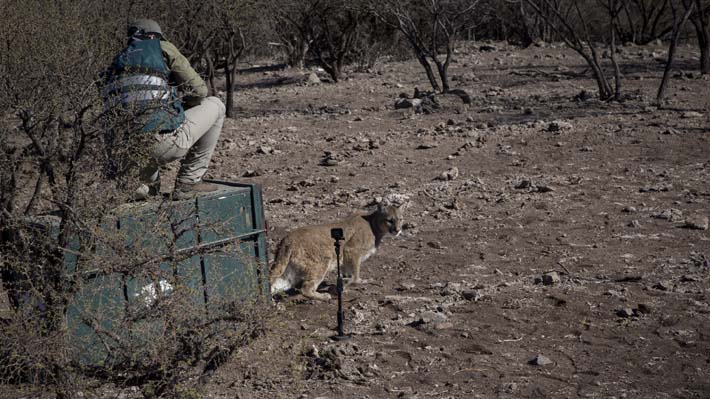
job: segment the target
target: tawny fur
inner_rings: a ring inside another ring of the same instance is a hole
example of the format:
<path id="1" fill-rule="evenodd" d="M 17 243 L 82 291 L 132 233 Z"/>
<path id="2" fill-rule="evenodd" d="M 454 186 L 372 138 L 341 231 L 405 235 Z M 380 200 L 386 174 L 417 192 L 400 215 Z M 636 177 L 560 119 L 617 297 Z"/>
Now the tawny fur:
<path id="1" fill-rule="evenodd" d="M 302 294 L 306 297 L 321 300 L 330 300 L 330 295 L 326 293 L 318 293 L 316 290 L 329 272 L 336 268 L 337 263 L 334 242 L 330 234 L 332 228 L 343 228 L 344 239 L 341 243 L 341 271 L 350 283 L 363 283 L 360 274 L 361 264 L 374 253 L 387 233 L 398 235 L 401 231 L 402 222 L 399 206 L 379 206 L 373 213 L 365 215 L 354 215 L 335 223 L 302 227 L 292 231 L 281 241 L 277 249 L 275 260 L 271 268 L 270 279 L 273 293 L 300 286 Z"/>

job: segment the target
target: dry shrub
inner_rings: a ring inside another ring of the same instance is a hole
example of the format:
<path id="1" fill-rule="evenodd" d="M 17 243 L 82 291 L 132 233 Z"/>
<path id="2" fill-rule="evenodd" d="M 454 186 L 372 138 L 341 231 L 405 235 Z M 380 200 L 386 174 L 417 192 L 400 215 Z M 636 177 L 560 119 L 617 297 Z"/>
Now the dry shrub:
<path id="1" fill-rule="evenodd" d="M 203 269 L 235 261 L 254 273 L 265 268 L 249 255 L 251 242 L 224 241 L 219 247 L 198 242 L 199 232 L 221 230 L 224 237 L 231 221 L 196 224 L 193 210 L 177 209 L 172 202 L 156 202 L 150 206 L 123 205 L 138 185 L 136 169 L 146 155 L 148 137 L 132 135 L 131 116 L 105 109 L 100 93 L 101 74 L 124 44 L 125 9 L 112 2 L 81 0 L 38 1 L 3 1 L 0 10 L 7 20 L 0 28 L 4 40 L 0 58 L 0 258 L 4 294 L 9 295 L 13 310 L 0 324 L 0 388 L 17 396 L 43 394 L 62 398 L 89 397 L 105 394 L 108 381 L 116 392 L 128 386 L 138 386 L 145 397 L 195 396 L 203 381 L 201 377 L 225 360 L 230 351 L 259 333 L 268 309 L 258 298 L 242 296 L 260 279 L 247 273 L 222 285 L 221 295 L 205 295 L 202 287 Z M 113 152 L 107 152 L 106 139 L 114 140 Z M 106 179 L 112 165 L 115 179 Z"/>

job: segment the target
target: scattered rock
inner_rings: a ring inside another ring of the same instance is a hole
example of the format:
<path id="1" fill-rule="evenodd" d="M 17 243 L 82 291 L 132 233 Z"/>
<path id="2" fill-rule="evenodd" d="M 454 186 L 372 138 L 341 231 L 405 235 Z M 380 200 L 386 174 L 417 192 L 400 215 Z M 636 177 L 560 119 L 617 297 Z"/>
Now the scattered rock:
<path id="1" fill-rule="evenodd" d="M 689 216 L 691 217 L 686 218 L 685 223 L 683 227 L 695 230 L 708 230 L 709 224 L 709 220 L 707 216 L 695 215 Z"/>
<path id="2" fill-rule="evenodd" d="M 666 291 L 670 289 L 670 285 L 668 282 L 664 281 L 659 281 L 659 282 L 652 286 L 652 288 L 663 291 Z"/>
<path id="3" fill-rule="evenodd" d="M 552 285 L 560 283 L 561 281 L 559 274 L 556 272 L 547 272 L 549 273 L 545 273 L 542 277 L 542 283 L 545 285 Z"/>
<path id="4" fill-rule="evenodd" d="M 429 241 L 428 243 L 427 241 L 427 246 L 434 249 L 443 249 L 443 248 L 442 244 L 438 241 Z"/>
<path id="5" fill-rule="evenodd" d="M 416 288 L 416 284 L 412 282 L 404 282 L 400 284 L 402 290 L 412 290 Z"/>
<path id="6" fill-rule="evenodd" d="M 583 89 L 573 97 L 574 101 L 583 102 L 589 101 L 589 100 L 593 98 L 593 94 Z"/>
<path id="7" fill-rule="evenodd" d="M 641 226 L 640 222 L 637 220 L 633 220 L 629 222 L 628 222 L 627 226 L 633 228 L 640 228 Z"/>
<path id="8" fill-rule="evenodd" d="M 492 45 L 484 44 L 479 47 L 479 51 L 484 52 L 490 52 L 497 51 L 497 49 L 496 47 Z"/>
<path id="9" fill-rule="evenodd" d="M 342 163 L 342 160 L 334 153 L 330 151 L 324 151 L 324 156 L 320 164 L 323 166 L 336 166 Z"/>
<path id="10" fill-rule="evenodd" d="M 272 147 L 264 145 L 262 145 L 257 148 L 256 152 L 260 154 L 270 154 L 274 153 L 274 149 Z"/>
<path id="11" fill-rule="evenodd" d="M 422 143 L 417 146 L 416 149 L 422 150 L 427 149 L 435 148 L 439 146 L 435 143 L 429 142 L 425 142 L 427 143 Z"/>
<path id="12" fill-rule="evenodd" d="M 434 324 L 434 329 L 437 330 L 442 330 L 451 329 L 454 327 L 453 323 L 449 322 L 440 322 Z"/>
<path id="13" fill-rule="evenodd" d="M 649 186 L 641 187 L 638 191 L 642 193 L 651 192 L 667 192 L 671 190 L 672 188 L 672 184 L 668 183 L 664 184 L 662 184 L 653 186 Z"/>
<path id="14" fill-rule="evenodd" d="M 652 216 L 653 218 L 671 221 L 676 221 L 681 220 L 683 216 L 680 210 L 674 208 L 670 208 L 662 211 L 653 213 Z"/>
<path id="15" fill-rule="evenodd" d="M 553 361 L 545 356 L 538 354 L 532 359 L 528 362 L 530 365 L 539 366 L 544 366 L 548 365 L 553 364 Z"/>
<path id="16" fill-rule="evenodd" d="M 446 327 L 445 323 L 449 323 L 447 316 L 440 312 L 429 311 L 425 311 L 420 314 L 411 322 L 406 325 L 417 328 L 426 327 L 431 328 L 435 328 L 440 324 Z"/>
<path id="17" fill-rule="evenodd" d="M 616 315 L 623 318 L 629 318 L 635 316 L 635 313 L 633 309 L 629 308 L 621 308 L 616 311 Z"/>
<path id="18" fill-rule="evenodd" d="M 415 229 L 417 226 L 417 224 L 413 222 L 407 222 L 403 224 L 402 229 L 404 230 L 408 230 Z"/>
<path id="19" fill-rule="evenodd" d="M 253 177 L 262 176 L 263 174 L 263 173 L 260 169 L 256 169 L 254 170 L 246 170 L 242 175 L 242 177 Z"/>
<path id="20" fill-rule="evenodd" d="M 681 114 L 682 118 L 690 119 L 691 118 L 699 118 L 704 116 L 702 113 L 694 111 L 688 111 Z"/>
<path id="21" fill-rule="evenodd" d="M 573 129 L 573 125 L 570 123 L 565 121 L 557 120 L 549 123 L 546 130 L 549 132 L 560 132 L 564 131 L 571 130 Z"/>
<path id="22" fill-rule="evenodd" d="M 315 72 L 311 72 L 308 76 L 306 80 L 306 83 L 309 84 L 319 84 L 323 82 L 321 80 Z"/>
<path id="23" fill-rule="evenodd" d="M 459 171 L 457 167 L 452 167 L 437 177 L 436 180 L 444 181 L 448 181 L 456 179 L 459 175 Z"/>
<path id="24" fill-rule="evenodd" d="M 526 189 L 532 187 L 532 183 L 531 181 L 527 179 L 523 179 L 514 186 L 515 189 Z"/>
<path id="25" fill-rule="evenodd" d="M 637 211 L 637 209 L 635 207 L 631 206 L 627 206 L 622 209 L 622 212 L 627 213 L 636 213 Z"/>
<path id="26" fill-rule="evenodd" d="M 477 290 L 464 290 L 462 293 L 462 297 L 467 300 L 472 301 L 478 301 L 484 296 Z"/>
<path id="27" fill-rule="evenodd" d="M 397 109 L 415 108 L 421 106 L 422 100 L 417 98 L 413 99 L 405 98 L 397 98 L 399 99 L 395 100 L 394 108 Z"/>
<path id="28" fill-rule="evenodd" d="M 641 303 L 643 304 L 638 304 L 637 309 L 639 313 L 644 314 L 650 314 L 652 313 L 652 309 L 649 305 L 645 304 Z"/>

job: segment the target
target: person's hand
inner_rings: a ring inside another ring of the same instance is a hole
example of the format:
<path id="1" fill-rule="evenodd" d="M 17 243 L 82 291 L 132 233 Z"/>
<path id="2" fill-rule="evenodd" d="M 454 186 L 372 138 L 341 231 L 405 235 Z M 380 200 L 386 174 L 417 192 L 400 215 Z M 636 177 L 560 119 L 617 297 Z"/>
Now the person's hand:
<path id="1" fill-rule="evenodd" d="M 202 99 L 201 97 L 191 96 L 185 96 L 183 99 L 184 109 L 187 109 L 186 110 L 201 104 Z"/>

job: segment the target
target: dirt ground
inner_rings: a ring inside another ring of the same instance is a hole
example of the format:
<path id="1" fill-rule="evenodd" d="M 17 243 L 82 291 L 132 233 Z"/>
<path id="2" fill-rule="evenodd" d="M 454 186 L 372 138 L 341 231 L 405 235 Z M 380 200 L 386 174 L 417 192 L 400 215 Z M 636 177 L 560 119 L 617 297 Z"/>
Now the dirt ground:
<path id="1" fill-rule="evenodd" d="M 710 208 L 710 80 L 694 71 L 697 59 L 693 47 L 682 48 L 667 105 L 659 109 L 653 103 L 662 70 L 663 46 L 625 47 L 621 53 L 624 102 L 603 103 L 583 95 L 597 90 L 581 58 L 562 46 L 517 48 L 494 42 L 495 51 L 461 50 L 451 68 L 453 86 L 467 89 L 474 101 L 466 106 L 457 97 L 441 99 L 442 109 L 427 115 L 393 108 L 398 94 L 429 86 L 417 62 L 385 62 L 366 72 L 351 72 L 343 83 L 307 85 L 279 84 L 291 71 L 242 73 L 237 94 L 238 119 L 227 121 L 210 176 L 256 182 L 264 187 L 271 250 L 287 230 L 303 225 L 333 221 L 360 210 L 375 197 L 397 192 L 410 197 L 402 236 L 386 238 L 378 253 L 364 264 L 364 277 L 372 282 L 345 293 L 346 329 L 353 339 L 341 343 L 329 340 L 336 325 L 336 300 L 324 304 L 292 296 L 276 304 L 277 313 L 265 336 L 239 352 L 212 376 L 206 391 L 211 398 L 572 398 L 710 398 L 710 236 L 706 227 Z M 341 162 L 334 166 L 321 166 L 325 150 Z"/>
<path id="2" fill-rule="evenodd" d="M 450 69 L 452 86 L 468 90 L 473 102 L 466 106 L 456 97 L 440 97 L 441 109 L 428 115 L 393 108 L 399 94 L 429 87 L 417 62 L 384 62 L 365 72 L 349 71 L 343 83 L 300 84 L 290 81 L 293 70 L 244 73 L 238 77 L 237 118 L 227 121 L 208 177 L 262 184 L 271 251 L 288 230 L 304 225 L 329 222 L 360 211 L 376 197 L 394 193 L 408 196 L 403 235 L 386 238 L 376 254 L 363 265 L 363 277 L 371 281 L 345 293 L 346 329 L 353 339 L 337 343 L 330 339 L 336 325 L 337 301 L 315 302 L 295 295 L 278 301 L 267 331 L 212 374 L 204 394 L 211 398 L 710 398 L 710 236 L 707 226 L 710 207 L 710 80 L 697 74 L 695 48 L 682 47 L 667 106 L 658 109 L 653 102 L 662 70 L 663 46 L 621 48 L 624 102 L 603 103 L 592 98 L 597 88 L 581 58 L 559 44 L 523 49 L 493 42 L 494 50 L 460 49 Z M 322 165 L 327 150 L 337 162 L 332 166 Z"/>

